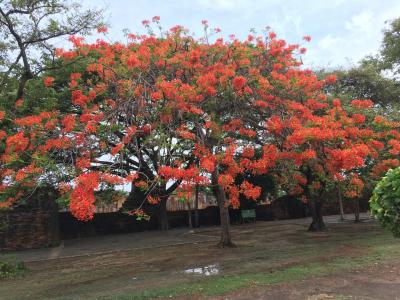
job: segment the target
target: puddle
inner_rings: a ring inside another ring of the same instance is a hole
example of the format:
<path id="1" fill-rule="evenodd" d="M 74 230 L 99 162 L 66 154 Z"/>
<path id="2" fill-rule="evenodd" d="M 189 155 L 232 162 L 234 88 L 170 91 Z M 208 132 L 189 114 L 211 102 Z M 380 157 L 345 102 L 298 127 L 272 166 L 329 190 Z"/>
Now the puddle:
<path id="1" fill-rule="evenodd" d="M 220 269 L 219 264 L 211 264 L 213 265 L 209 265 L 202 267 L 193 268 L 185 270 L 184 271 L 185 274 L 190 274 L 207 276 L 218 275 L 220 271 Z"/>

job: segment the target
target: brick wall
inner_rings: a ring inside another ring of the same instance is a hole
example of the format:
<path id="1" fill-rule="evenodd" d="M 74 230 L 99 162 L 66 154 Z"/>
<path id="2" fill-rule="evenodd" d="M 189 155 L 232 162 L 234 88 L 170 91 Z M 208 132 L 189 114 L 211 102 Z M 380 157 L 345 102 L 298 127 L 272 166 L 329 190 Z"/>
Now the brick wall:
<path id="1" fill-rule="evenodd" d="M 0 250 L 15 250 L 36 248 L 49 247 L 58 245 L 60 241 L 58 215 L 58 207 L 51 201 L 33 201 L 28 205 L 24 205 L 8 210 L 0 210 Z"/>

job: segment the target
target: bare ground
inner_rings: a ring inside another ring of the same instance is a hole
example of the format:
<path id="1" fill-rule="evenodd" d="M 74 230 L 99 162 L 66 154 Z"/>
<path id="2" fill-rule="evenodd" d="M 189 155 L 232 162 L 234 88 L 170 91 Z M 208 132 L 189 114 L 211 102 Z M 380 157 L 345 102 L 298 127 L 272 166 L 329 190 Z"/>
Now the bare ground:
<path id="1" fill-rule="evenodd" d="M 142 299 L 157 298 L 200 299 L 206 298 L 215 299 L 396 299 L 400 293 L 400 242 L 382 231 L 372 220 L 356 224 L 351 222 L 337 223 L 337 217 L 327 218 L 329 230 L 319 233 L 311 233 L 306 231 L 309 220 L 303 219 L 272 222 L 260 222 L 233 227 L 233 236 L 238 248 L 220 249 L 215 246 L 219 233 L 218 227 L 206 228 L 194 233 L 184 230 L 178 230 L 165 233 L 146 233 L 84 239 L 66 242 L 63 249 L 47 249 L 13 253 L 25 261 L 29 270 L 23 277 L 11 280 L 0 281 L 0 299 Z"/>
<path id="2" fill-rule="evenodd" d="M 300 280 L 296 282 L 278 284 L 261 288 L 249 288 L 237 291 L 230 294 L 218 297 L 210 297 L 207 299 L 220 300 L 224 299 L 237 300 L 254 300 L 258 299 L 291 300 L 298 300 L 302 299 L 313 300 L 326 300 L 330 299 L 353 300 L 395 300 L 400 299 L 400 262 L 394 262 L 381 264 L 377 263 L 371 266 L 358 269 L 354 271 L 347 271 L 332 275 L 321 277 L 316 277 Z"/>

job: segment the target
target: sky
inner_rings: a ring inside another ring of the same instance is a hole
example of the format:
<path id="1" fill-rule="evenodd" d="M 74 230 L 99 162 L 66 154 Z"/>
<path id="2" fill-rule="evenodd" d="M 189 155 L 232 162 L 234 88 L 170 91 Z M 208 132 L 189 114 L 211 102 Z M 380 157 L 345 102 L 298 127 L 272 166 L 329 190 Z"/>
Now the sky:
<path id="1" fill-rule="evenodd" d="M 208 20 L 210 27 L 216 27 L 221 28 L 223 37 L 227 37 L 232 34 L 241 39 L 246 38 L 252 28 L 261 33 L 268 25 L 281 38 L 285 39 L 289 43 L 299 43 L 303 45 L 302 36 L 310 35 L 313 40 L 305 45 L 308 50 L 306 55 L 301 58 L 306 66 L 312 68 L 332 68 L 341 67 L 348 68 L 357 64 L 360 59 L 367 55 L 373 55 L 378 52 L 383 36 L 382 30 L 388 27 L 387 21 L 400 17 L 400 0 L 304 0 L 300 1 L 290 0 L 283 1 L 275 0 L 139 0 L 82 0 L 85 7 L 92 7 L 105 8 L 105 19 L 109 26 L 109 39 L 114 40 L 124 40 L 123 28 L 133 33 L 143 32 L 142 20 L 150 19 L 154 16 L 160 16 L 163 28 L 167 29 L 175 25 L 182 25 L 200 37 L 202 32 L 201 20 Z"/>

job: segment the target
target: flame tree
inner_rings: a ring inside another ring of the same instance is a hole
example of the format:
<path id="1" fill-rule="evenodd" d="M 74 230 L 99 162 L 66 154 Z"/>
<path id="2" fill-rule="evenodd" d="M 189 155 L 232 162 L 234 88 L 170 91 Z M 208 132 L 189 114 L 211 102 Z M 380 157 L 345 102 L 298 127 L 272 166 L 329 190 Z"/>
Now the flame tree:
<path id="1" fill-rule="evenodd" d="M 228 206 L 239 207 L 240 194 L 255 201 L 260 195 L 262 189 L 245 180 L 239 185 L 235 184 L 235 178 L 244 172 L 257 175 L 273 172 L 284 188 L 293 193 L 302 193 L 309 202 L 313 216 L 312 230 L 323 229 L 321 194 L 330 180 L 345 180 L 358 191 L 362 183 L 356 169 L 364 166 L 368 157 L 379 156 L 379 147 L 375 130 L 367 126 L 363 114 L 344 111 L 338 99 L 331 100 L 322 91 L 322 86 L 334 81 L 333 76 L 319 81 L 311 71 L 301 69 L 296 56 L 306 50 L 276 38 L 274 33 L 255 37 L 250 35 L 244 42 L 232 36 L 228 42 L 219 37 L 210 43 L 208 23 L 204 22 L 206 37 L 197 40 L 179 25 L 160 35 L 128 35 L 128 44 L 110 43 L 101 40 L 89 45 L 80 37 L 71 37 L 74 47 L 71 51 L 58 50 L 58 56 L 67 61 L 79 56 L 90 57 L 93 61 L 87 65 L 85 74 L 70 73 L 71 108 L 69 113 L 52 111 L 12 120 L 2 113 L 0 118 L 13 123 L 18 133 L 9 134 L 1 132 L 3 147 L 1 174 L 2 206 L 10 205 L 27 195 L 22 191 L 29 191 L 46 181 L 54 185 L 70 199 L 70 210 L 80 220 L 91 220 L 95 207 L 94 191 L 105 187 L 128 184 L 140 190 L 147 201 L 154 204 L 165 203 L 169 195 L 177 190 L 181 197 L 189 197 L 195 185 L 207 185 L 212 188 L 219 206 L 221 225 L 221 247 L 232 246 Z M 359 109 L 368 109 L 370 101 L 354 100 L 354 106 Z M 391 147 L 397 149 L 399 136 L 392 129 Z M 46 77 L 43 85 L 52 89 L 54 78 Z M 131 212 L 140 217 L 145 213 L 140 206 Z M 156 17 L 152 21 L 158 24 L 160 18 Z M 145 20 L 144 25 L 149 28 L 149 22 Z"/>

